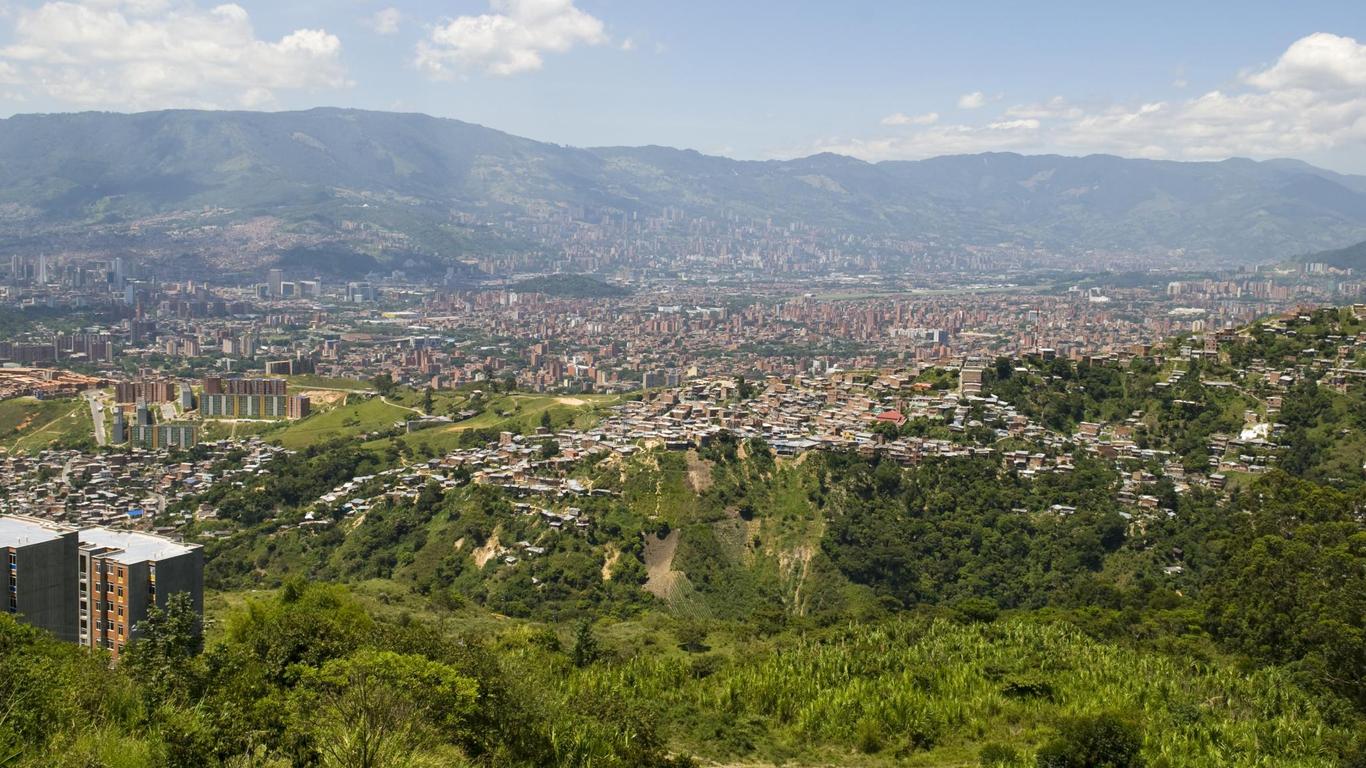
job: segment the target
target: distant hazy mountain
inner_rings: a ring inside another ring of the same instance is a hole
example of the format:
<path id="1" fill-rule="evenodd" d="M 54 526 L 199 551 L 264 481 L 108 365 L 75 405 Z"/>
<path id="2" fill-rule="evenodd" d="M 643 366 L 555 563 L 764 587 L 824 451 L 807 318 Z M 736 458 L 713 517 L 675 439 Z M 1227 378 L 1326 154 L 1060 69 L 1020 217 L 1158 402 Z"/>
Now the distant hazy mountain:
<path id="1" fill-rule="evenodd" d="M 290 113 L 168 111 L 130 115 L 101 113 L 19 116 L 0 121 L 0 219 L 13 233 L 83 223 L 106 225 L 174 211 L 224 207 L 240 218 L 265 213 L 328 224 L 339 207 L 364 202 L 419 238 L 458 210 L 492 216 L 561 207 L 590 217 L 605 208 L 646 213 L 672 206 L 702 216 L 740 215 L 835 226 L 853 231 L 933 238 L 946 243 L 986 244 L 1014 241 L 1059 248 L 1138 250 L 1162 248 L 1250 260 L 1280 258 L 1366 239 L 1366 177 L 1343 176 L 1294 161 L 1187 163 L 1123 159 L 1110 156 L 1067 157 L 988 154 L 872 164 L 828 153 L 791 161 L 746 162 L 661 147 L 577 149 L 523 139 L 476 125 L 419 115 L 321 109 Z"/>

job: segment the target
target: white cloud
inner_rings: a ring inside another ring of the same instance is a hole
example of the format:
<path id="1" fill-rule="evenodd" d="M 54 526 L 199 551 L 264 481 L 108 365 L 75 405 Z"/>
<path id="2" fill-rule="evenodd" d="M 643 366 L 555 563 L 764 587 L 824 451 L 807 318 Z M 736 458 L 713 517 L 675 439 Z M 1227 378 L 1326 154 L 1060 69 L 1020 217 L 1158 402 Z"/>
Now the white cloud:
<path id="1" fill-rule="evenodd" d="M 403 14 L 399 9 L 392 7 L 387 7 L 375 13 L 370 20 L 370 27 L 379 35 L 392 35 L 397 33 L 403 20 Z"/>
<path id="2" fill-rule="evenodd" d="M 632 38 L 629 37 L 624 39 L 620 45 L 621 50 L 625 52 L 634 52 L 638 46 Z"/>
<path id="3" fill-rule="evenodd" d="M 1293 42 L 1275 63 L 1243 74 L 1230 89 L 1210 91 L 1198 96 L 1129 104 L 1080 105 L 1057 96 L 1043 103 L 1013 105 L 980 121 L 949 125 L 936 124 L 891 137 L 820 141 L 789 155 L 832 150 L 871 160 L 920 158 L 942 154 L 1003 150 L 1063 152 L 1073 154 L 1099 152 L 1141 157 L 1208 160 L 1239 156 L 1262 158 L 1311 155 L 1366 145 L 1366 46 L 1350 38 L 1320 33 Z M 967 94 L 958 104 L 977 103 L 981 94 Z"/>
<path id="4" fill-rule="evenodd" d="M 347 86 L 339 39 L 323 30 L 299 29 L 274 42 L 257 38 L 247 12 L 236 4 L 224 4 L 205 11 L 193 3 L 164 0 L 62 0 L 19 11 L 14 17 L 12 43 L 0 49 L 0 63 L 19 75 L 30 95 L 44 96 L 72 106 L 135 109 L 170 107 L 266 106 L 272 103 L 279 91 Z"/>
<path id="5" fill-rule="evenodd" d="M 1325 33 L 1315 33 L 1295 41 L 1272 67 L 1247 78 L 1248 82 L 1257 87 L 1268 90 L 1299 88 L 1320 92 L 1327 92 L 1366 88 L 1366 47 L 1351 38 Z"/>
<path id="6" fill-rule="evenodd" d="M 958 108 L 966 110 L 977 109 L 985 105 L 986 101 L 985 94 L 980 91 L 976 91 L 962 95 L 957 102 Z"/>
<path id="7" fill-rule="evenodd" d="M 938 122 L 940 116 L 936 111 L 918 115 L 909 115 L 899 112 L 884 117 L 880 122 L 883 126 L 927 126 Z"/>
<path id="8" fill-rule="evenodd" d="M 565 53 L 578 45 L 599 45 L 608 41 L 603 22 L 575 7 L 573 0 L 490 0 L 492 13 L 475 16 L 461 16 L 433 29 L 428 39 L 419 43 L 416 62 L 419 68 L 441 80 L 473 70 L 504 76 L 538 70 L 543 66 L 543 53 Z"/>

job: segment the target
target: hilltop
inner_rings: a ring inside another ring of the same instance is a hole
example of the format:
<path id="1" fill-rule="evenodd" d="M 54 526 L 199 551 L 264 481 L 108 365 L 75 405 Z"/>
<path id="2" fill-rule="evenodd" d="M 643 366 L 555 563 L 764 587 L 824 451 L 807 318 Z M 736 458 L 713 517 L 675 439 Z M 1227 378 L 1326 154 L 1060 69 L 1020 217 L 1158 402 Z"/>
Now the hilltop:
<path id="1" fill-rule="evenodd" d="M 1305 255 L 1298 259 L 1303 263 L 1321 263 L 1343 269 L 1351 269 L 1359 273 L 1366 269 L 1366 240 L 1344 248 L 1322 251 Z"/>

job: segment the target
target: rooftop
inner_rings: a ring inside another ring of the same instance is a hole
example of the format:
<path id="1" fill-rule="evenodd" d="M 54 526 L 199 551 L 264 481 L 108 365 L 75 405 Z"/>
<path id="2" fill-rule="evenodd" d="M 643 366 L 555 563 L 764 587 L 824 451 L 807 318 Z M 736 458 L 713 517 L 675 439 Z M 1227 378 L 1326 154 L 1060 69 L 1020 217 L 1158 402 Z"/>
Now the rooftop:
<path id="1" fill-rule="evenodd" d="M 0 516 L 0 547 L 20 547 L 57 540 L 74 529 L 38 519 L 19 516 Z"/>
<path id="2" fill-rule="evenodd" d="M 102 528 L 88 528 L 80 531 L 80 543 L 83 548 L 97 547 L 122 550 L 118 553 L 110 556 L 114 561 L 126 564 L 165 560 L 179 556 L 200 548 L 199 545 L 186 545 L 167 538 L 138 532 L 113 530 Z"/>

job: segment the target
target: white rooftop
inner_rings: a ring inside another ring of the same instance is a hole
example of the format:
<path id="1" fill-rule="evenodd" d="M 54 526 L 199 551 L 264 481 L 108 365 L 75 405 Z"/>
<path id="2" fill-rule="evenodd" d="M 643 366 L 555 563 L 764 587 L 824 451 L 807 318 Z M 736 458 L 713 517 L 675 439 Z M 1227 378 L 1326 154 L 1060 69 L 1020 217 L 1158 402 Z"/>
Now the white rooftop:
<path id="1" fill-rule="evenodd" d="M 123 550 L 109 558 L 115 561 L 126 564 L 132 564 L 150 561 L 154 562 L 169 559 L 196 550 L 200 545 L 185 545 L 163 537 L 138 532 L 113 530 L 102 528 L 88 528 L 80 531 L 79 538 L 82 548 L 90 546 Z"/>
<path id="2" fill-rule="evenodd" d="M 66 532 L 70 530 L 44 521 L 14 516 L 0 516 L 0 547 L 19 547 L 58 540 Z"/>

